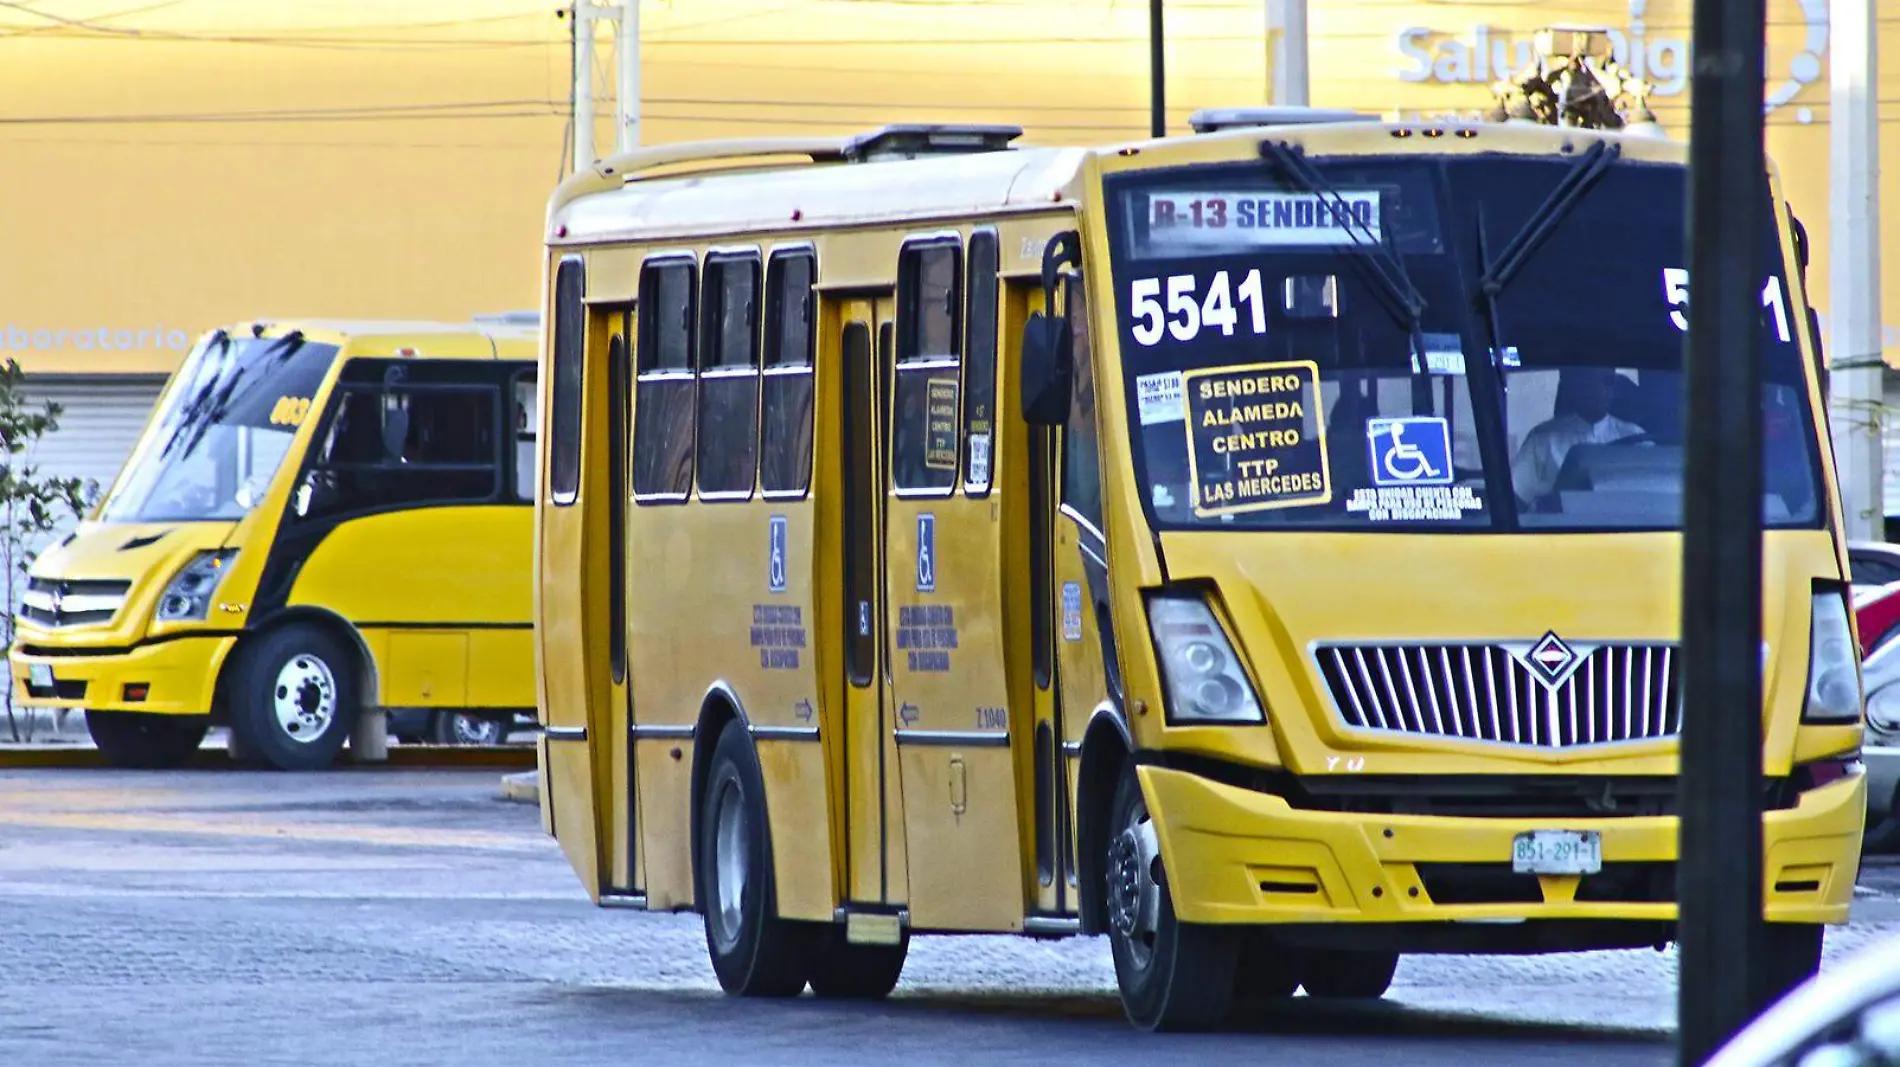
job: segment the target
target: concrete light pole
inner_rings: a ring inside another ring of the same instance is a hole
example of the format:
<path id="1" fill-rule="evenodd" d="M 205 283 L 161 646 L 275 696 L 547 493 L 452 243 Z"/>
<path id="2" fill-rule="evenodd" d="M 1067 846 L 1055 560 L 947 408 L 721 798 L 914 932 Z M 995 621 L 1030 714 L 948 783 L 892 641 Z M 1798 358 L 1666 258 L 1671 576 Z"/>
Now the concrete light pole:
<path id="1" fill-rule="evenodd" d="M 1308 106 L 1310 102 L 1307 19 L 1307 0 L 1267 0 L 1266 13 L 1270 103 L 1277 106 Z"/>
<path id="2" fill-rule="evenodd" d="M 1831 136 L 1830 242 L 1831 364 L 1840 368 L 1831 375 L 1831 421 L 1849 539 L 1884 540 L 1884 478 L 1882 324 L 1880 264 L 1879 141 L 1875 0 L 1832 0 L 1830 6 Z"/>

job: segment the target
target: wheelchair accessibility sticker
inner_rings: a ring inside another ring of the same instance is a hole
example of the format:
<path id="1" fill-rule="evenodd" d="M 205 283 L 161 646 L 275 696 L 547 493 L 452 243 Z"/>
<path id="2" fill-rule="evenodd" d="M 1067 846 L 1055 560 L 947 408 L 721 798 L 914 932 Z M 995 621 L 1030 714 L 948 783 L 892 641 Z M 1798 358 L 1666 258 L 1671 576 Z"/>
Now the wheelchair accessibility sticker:
<path id="1" fill-rule="evenodd" d="M 774 515 L 769 518 L 768 580 L 770 593 L 785 593 L 788 584 L 787 561 L 788 524 L 786 516 Z"/>
<path id="2" fill-rule="evenodd" d="M 925 513 L 917 515 L 916 572 L 916 589 L 921 592 L 934 592 L 936 588 L 935 553 L 935 520 L 933 514 Z"/>
<path id="3" fill-rule="evenodd" d="M 1371 485 L 1355 489 L 1347 500 L 1346 511 L 1375 522 L 1460 521 L 1467 513 L 1483 511 L 1484 504 L 1471 485 L 1454 485 L 1449 422 L 1439 417 L 1371 418 L 1366 423 Z"/>
<path id="4" fill-rule="evenodd" d="M 1447 485 L 1452 482 L 1450 435 L 1447 419 L 1434 417 L 1376 418 L 1367 421 L 1367 434 L 1370 451 L 1372 482 L 1374 486 Z"/>

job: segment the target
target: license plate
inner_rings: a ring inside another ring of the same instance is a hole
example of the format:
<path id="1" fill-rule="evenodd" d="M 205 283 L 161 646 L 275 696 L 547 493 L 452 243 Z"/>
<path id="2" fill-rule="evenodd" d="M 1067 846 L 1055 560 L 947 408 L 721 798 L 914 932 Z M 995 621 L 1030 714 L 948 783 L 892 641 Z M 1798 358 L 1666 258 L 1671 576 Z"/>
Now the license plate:
<path id="1" fill-rule="evenodd" d="M 36 688 L 53 688 L 55 684 L 53 671 L 49 664 L 42 664 L 36 663 L 29 666 L 29 676 L 30 684 Z"/>
<path id="2" fill-rule="evenodd" d="M 1594 831 L 1533 831 L 1517 835 L 1514 841 L 1512 861 L 1514 873 L 1554 875 L 1598 874 L 1602 866 L 1600 834 Z"/>

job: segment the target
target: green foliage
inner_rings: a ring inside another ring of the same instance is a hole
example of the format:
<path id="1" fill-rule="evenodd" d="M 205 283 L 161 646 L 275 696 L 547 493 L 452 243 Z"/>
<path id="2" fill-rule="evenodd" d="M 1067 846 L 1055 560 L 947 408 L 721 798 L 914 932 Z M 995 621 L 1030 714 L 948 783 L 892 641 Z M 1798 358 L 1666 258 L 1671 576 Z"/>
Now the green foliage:
<path id="1" fill-rule="evenodd" d="M 35 406 L 26 399 L 23 388 L 25 375 L 16 362 L 10 359 L 0 366 L 0 597 L 0 647 L 10 647 L 13 634 L 13 610 L 36 554 L 35 547 L 62 525 L 87 513 L 99 491 L 95 483 L 45 475 L 27 459 L 38 440 L 58 429 L 61 407 L 49 401 Z M 14 687 L 9 677 L 1 698 L 14 740 L 21 740 L 13 706 Z"/>

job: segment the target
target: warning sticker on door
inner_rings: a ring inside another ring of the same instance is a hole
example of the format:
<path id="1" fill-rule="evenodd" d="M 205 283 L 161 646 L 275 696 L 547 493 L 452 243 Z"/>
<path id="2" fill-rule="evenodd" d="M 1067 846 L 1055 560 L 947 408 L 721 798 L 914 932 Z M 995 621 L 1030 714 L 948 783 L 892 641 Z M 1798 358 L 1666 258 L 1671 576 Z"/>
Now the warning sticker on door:
<path id="1" fill-rule="evenodd" d="M 1140 376 L 1135 381 L 1140 422 L 1143 426 L 1182 421 L 1185 417 L 1181 372 L 1166 372 Z"/>

